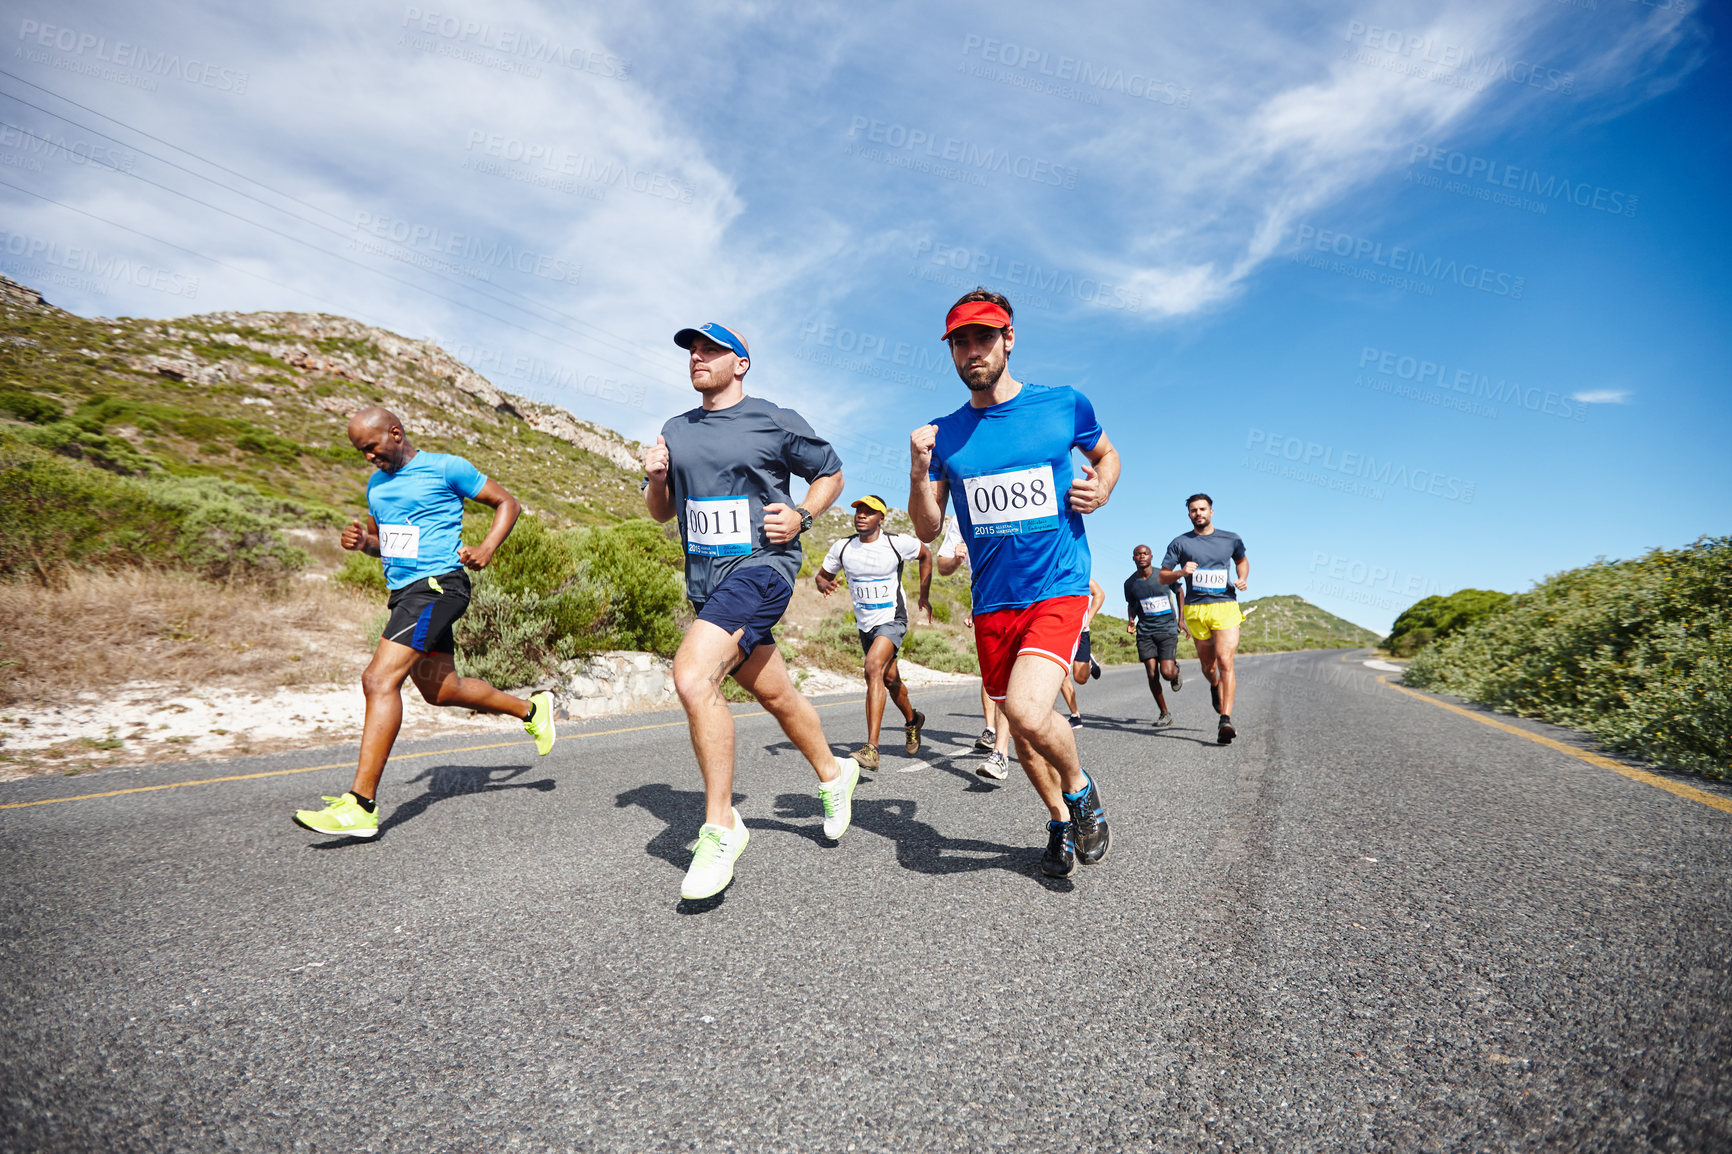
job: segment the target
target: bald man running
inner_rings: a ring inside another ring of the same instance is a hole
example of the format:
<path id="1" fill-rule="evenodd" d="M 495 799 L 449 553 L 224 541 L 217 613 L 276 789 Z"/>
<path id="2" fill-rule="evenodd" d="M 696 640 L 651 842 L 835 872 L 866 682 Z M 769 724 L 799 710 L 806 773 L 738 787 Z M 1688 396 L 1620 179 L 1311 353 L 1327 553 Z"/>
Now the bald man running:
<path id="1" fill-rule="evenodd" d="M 378 471 L 368 483 L 368 518 L 351 522 L 341 533 L 342 547 L 382 558 L 392 614 L 361 682 L 366 704 L 360 754 L 351 790 L 339 797 L 325 797 L 325 809 L 296 811 L 294 822 L 313 832 L 337 837 L 372 838 L 380 831 L 375 793 L 402 721 L 401 684 L 411 678 L 428 703 L 519 717 L 535 741 L 538 754 L 547 754 L 555 743 L 552 696 L 542 692 L 527 701 L 500 691 L 483 680 L 460 677 L 455 670 L 453 626 L 468 608 L 471 586 L 465 569 L 484 569 L 515 524 L 521 506 L 509 492 L 462 457 L 415 449 L 395 414 L 373 406 L 356 413 L 348 425 L 349 441 Z M 494 508 L 492 526 L 479 546 L 461 546 L 462 501 L 467 498 Z"/>

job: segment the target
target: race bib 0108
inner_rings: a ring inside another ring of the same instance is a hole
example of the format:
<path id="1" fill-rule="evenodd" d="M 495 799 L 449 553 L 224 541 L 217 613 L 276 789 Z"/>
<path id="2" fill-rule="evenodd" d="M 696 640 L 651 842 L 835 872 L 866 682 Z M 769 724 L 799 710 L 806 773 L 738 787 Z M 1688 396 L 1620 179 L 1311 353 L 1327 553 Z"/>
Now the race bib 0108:
<path id="1" fill-rule="evenodd" d="M 1211 569 L 1198 568 L 1190 576 L 1192 592 L 1205 593 L 1224 593 L 1228 584 L 1228 572 L 1227 568 Z"/>
<path id="2" fill-rule="evenodd" d="M 1060 508 L 1050 463 L 1031 467 L 964 479 L 964 496 L 968 505 L 974 538 L 1055 531 L 1061 525 Z"/>
<path id="3" fill-rule="evenodd" d="M 688 498 L 686 504 L 687 554 L 701 556 L 721 556 L 744 555 L 751 552 L 751 523 L 749 499 L 745 497 L 719 497 L 715 498 Z"/>
<path id="4" fill-rule="evenodd" d="M 849 586 L 851 597 L 857 611 L 892 608 L 895 603 L 896 582 L 894 577 L 882 580 L 857 582 L 850 580 Z"/>
<path id="5" fill-rule="evenodd" d="M 417 560 L 419 555 L 419 527 L 412 525 L 393 525 L 379 524 L 378 531 L 380 554 L 382 558 L 397 560 Z"/>
<path id="6" fill-rule="evenodd" d="M 1164 595 L 1140 598 L 1140 606 L 1145 616 L 1155 616 L 1172 613 L 1172 604 L 1170 598 Z"/>

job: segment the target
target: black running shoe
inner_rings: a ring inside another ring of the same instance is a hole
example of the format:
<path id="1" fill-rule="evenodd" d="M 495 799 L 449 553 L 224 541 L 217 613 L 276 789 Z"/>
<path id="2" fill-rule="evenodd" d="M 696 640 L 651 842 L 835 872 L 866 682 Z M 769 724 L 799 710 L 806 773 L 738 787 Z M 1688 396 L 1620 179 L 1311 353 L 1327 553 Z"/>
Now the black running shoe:
<path id="1" fill-rule="evenodd" d="M 1217 741 L 1221 745 L 1230 744 L 1236 736 L 1236 730 L 1232 723 L 1229 715 L 1222 715 L 1219 722 Z"/>
<path id="2" fill-rule="evenodd" d="M 978 750 L 991 750 L 995 747 L 996 741 L 995 729 L 988 725 L 974 743 L 974 748 Z"/>
<path id="3" fill-rule="evenodd" d="M 1221 713 L 1221 704 L 1218 685 L 1211 683 L 1211 700 L 1213 709 L 1219 714 Z"/>
<path id="4" fill-rule="evenodd" d="M 1071 823 L 1067 821 L 1048 821 L 1049 842 L 1041 861 L 1041 870 L 1047 876 L 1057 878 L 1069 877 L 1074 871 L 1076 862 Z"/>
<path id="5" fill-rule="evenodd" d="M 1111 836 L 1098 788 L 1091 776 L 1085 789 L 1079 796 L 1064 795 L 1073 828 L 1077 859 L 1086 864 L 1094 864 L 1104 859 L 1110 846 Z"/>
<path id="6" fill-rule="evenodd" d="M 1098 661 L 1091 656 L 1090 661 L 1090 673 L 1091 679 L 1100 679 L 1103 673 L 1102 668 Z"/>

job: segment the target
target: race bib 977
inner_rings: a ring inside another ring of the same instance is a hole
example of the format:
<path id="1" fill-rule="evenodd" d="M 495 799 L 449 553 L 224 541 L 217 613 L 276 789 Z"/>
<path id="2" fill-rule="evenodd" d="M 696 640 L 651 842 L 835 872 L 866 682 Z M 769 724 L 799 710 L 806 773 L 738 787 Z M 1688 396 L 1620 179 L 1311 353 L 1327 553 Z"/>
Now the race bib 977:
<path id="1" fill-rule="evenodd" d="M 393 525 L 379 524 L 378 529 L 380 556 L 387 559 L 414 560 L 418 559 L 419 549 L 419 528 L 413 525 Z"/>
<path id="2" fill-rule="evenodd" d="M 1228 584 L 1228 572 L 1227 568 L 1209 569 L 1198 568 L 1190 576 L 1192 592 L 1203 593 L 1224 593 Z"/>
<path id="3" fill-rule="evenodd" d="M 963 485 L 974 538 L 1055 531 L 1061 523 L 1060 508 L 1055 490 L 1051 464 L 1047 464 L 964 479 Z"/>
<path id="4" fill-rule="evenodd" d="M 721 556 L 744 555 L 751 552 L 751 523 L 749 499 L 745 497 L 718 497 L 714 498 L 688 498 L 686 504 L 687 554 L 701 556 Z"/>

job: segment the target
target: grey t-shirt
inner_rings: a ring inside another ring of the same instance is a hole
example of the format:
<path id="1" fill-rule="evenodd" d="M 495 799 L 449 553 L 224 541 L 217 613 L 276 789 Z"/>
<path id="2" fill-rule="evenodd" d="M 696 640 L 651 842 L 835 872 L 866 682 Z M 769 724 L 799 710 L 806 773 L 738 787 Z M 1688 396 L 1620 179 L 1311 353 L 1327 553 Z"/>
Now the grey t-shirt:
<path id="1" fill-rule="evenodd" d="M 1135 617 L 1140 631 L 1177 631 L 1176 599 L 1172 595 L 1172 587 L 1161 583 L 1157 572 L 1144 579 L 1134 573 L 1124 581 L 1124 592 L 1130 614 Z"/>
<path id="2" fill-rule="evenodd" d="M 763 508 L 768 504 L 795 505 L 789 489 L 791 474 L 808 481 L 841 471 L 841 459 L 798 413 L 750 395 L 728 408 L 708 411 L 699 406 L 669 420 L 661 429 L 670 456 L 669 481 L 686 557 L 687 596 L 694 602 L 705 602 L 722 579 L 736 568 L 769 565 L 792 585 L 803 557 L 799 539 L 780 545 L 770 543 L 764 533 Z"/>
<path id="3" fill-rule="evenodd" d="M 1237 534 L 1216 528 L 1206 536 L 1193 530 L 1173 539 L 1161 564 L 1161 568 L 1178 569 L 1187 561 L 1196 561 L 1198 568 L 1187 580 L 1185 599 L 1187 604 L 1201 604 L 1231 602 L 1237 599 L 1235 562 L 1246 557 L 1245 545 Z"/>

